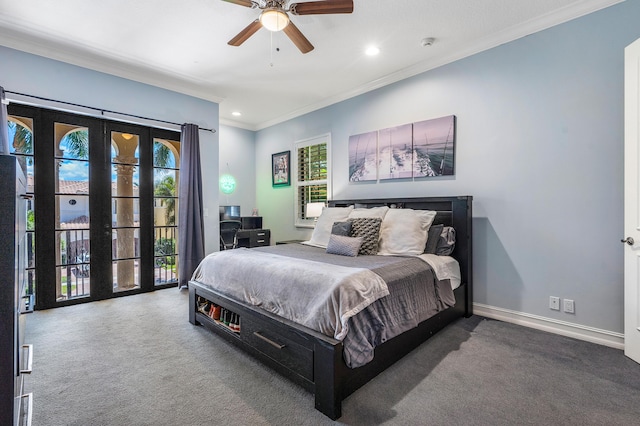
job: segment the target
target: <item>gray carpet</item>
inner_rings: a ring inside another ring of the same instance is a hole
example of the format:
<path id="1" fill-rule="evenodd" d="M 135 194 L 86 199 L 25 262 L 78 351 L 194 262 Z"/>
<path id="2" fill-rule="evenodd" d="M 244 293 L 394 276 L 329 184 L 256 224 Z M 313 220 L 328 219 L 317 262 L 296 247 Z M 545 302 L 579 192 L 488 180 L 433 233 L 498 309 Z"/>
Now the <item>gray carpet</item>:
<path id="1" fill-rule="evenodd" d="M 312 395 L 237 350 L 202 327 L 191 326 L 187 319 L 188 307 L 187 292 L 168 289 L 156 292 L 39 312 L 29 315 L 27 339 L 34 344 L 34 373 L 26 379 L 25 387 L 34 393 L 34 426 L 81 425 L 320 425 L 335 423 L 315 410 Z M 621 351 L 475 316 L 451 325 L 345 400 L 338 424 L 361 425 L 640 425 L 640 366 L 625 357 Z"/>

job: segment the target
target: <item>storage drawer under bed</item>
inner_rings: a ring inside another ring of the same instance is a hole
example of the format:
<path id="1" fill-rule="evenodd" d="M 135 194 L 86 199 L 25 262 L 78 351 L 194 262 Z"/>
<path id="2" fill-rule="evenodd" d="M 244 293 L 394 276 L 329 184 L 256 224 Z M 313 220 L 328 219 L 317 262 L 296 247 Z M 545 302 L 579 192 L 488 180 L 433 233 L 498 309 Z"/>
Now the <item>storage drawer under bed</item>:
<path id="1" fill-rule="evenodd" d="M 271 330 L 248 318 L 241 317 L 241 339 L 252 347 L 266 355 L 284 367 L 305 378 L 310 381 L 314 381 L 313 372 L 313 350 L 302 346 L 294 342 L 276 331 Z"/>

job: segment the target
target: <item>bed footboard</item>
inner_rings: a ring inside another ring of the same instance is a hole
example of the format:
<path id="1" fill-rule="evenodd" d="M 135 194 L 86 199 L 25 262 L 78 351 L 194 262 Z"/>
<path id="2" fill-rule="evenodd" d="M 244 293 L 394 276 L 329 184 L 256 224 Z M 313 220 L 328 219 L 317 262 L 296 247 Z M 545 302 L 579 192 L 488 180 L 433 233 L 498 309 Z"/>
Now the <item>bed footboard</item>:
<path id="1" fill-rule="evenodd" d="M 364 366 L 353 369 L 347 367 L 342 356 L 343 346 L 341 342 L 289 321 L 243 303 L 229 299 L 203 284 L 191 280 L 189 284 L 189 321 L 195 325 L 202 325 L 213 332 L 314 394 L 315 398 L 315 408 L 334 420 L 341 416 L 342 401 L 348 396 L 433 335 L 448 324 L 465 315 L 464 286 L 456 290 L 456 299 L 460 301 L 454 306 L 425 321 L 418 326 L 376 347 L 374 360 Z M 239 330 L 233 329 L 222 320 L 214 319 L 199 310 L 200 304 L 209 302 L 221 307 L 239 317 Z"/>
<path id="2" fill-rule="evenodd" d="M 342 361 L 342 342 L 336 340 L 294 323 L 243 303 L 229 299 L 208 287 L 192 280 L 189 284 L 189 320 L 192 324 L 204 326 L 221 337 L 248 353 L 286 377 L 314 394 L 316 408 L 332 419 L 341 417 L 341 405 L 340 378 L 334 373 L 340 371 L 339 365 Z M 239 318 L 239 330 L 234 330 L 225 324 L 224 320 L 216 320 L 198 309 L 199 305 L 206 302 L 213 303 L 232 313 Z"/>

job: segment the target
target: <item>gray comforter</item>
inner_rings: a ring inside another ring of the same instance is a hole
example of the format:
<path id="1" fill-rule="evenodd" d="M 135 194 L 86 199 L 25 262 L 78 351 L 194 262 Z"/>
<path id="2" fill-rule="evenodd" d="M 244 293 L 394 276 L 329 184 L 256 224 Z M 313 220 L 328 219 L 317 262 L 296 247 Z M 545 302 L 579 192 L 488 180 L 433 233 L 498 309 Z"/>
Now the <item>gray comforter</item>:
<path id="1" fill-rule="evenodd" d="M 306 259 L 297 259 L 272 253 L 243 248 L 212 253 L 201 262 L 193 274 L 193 280 L 210 285 L 220 292 L 235 299 L 243 301 L 339 340 L 343 340 L 348 330 L 347 320 L 376 300 L 389 294 L 386 283 L 380 276 L 368 269 L 334 265 L 329 269 L 325 263 Z"/>
<path id="2" fill-rule="evenodd" d="M 238 265 L 228 268 L 233 261 L 224 260 L 218 265 L 203 261 L 194 274 L 193 280 L 208 285 L 229 296 L 261 307 L 313 329 L 343 341 L 345 363 L 353 368 L 363 365 L 372 360 L 376 346 L 411 328 L 440 311 L 454 305 L 455 301 L 449 280 L 437 281 L 429 264 L 416 257 L 374 256 L 347 257 L 329 254 L 323 249 L 299 244 L 287 244 L 243 250 L 249 254 L 254 253 L 259 262 L 249 261 L 257 271 L 264 270 L 268 258 L 275 262 L 269 269 L 274 271 L 283 268 L 285 263 L 296 266 L 281 275 L 287 277 L 285 288 L 265 279 L 253 280 L 249 290 L 240 282 L 250 277 L 249 273 L 241 272 L 243 279 L 231 272 L 215 278 L 211 271 L 223 269 L 238 271 Z M 337 278 L 325 278 L 332 283 L 319 292 L 325 294 L 318 299 L 318 295 L 304 295 L 316 285 L 308 285 L 309 276 L 306 272 L 311 265 L 315 272 L 338 270 Z M 319 304 L 332 325 L 327 328 L 327 317 L 318 321 L 318 317 L 309 314 L 309 306 L 318 306 L 318 300 L 326 300 Z M 290 307 L 294 297 L 291 289 L 296 286 L 302 288 L 302 297 L 294 296 L 303 303 L 302 309 Z M 355 288 L 336 290 L 337 281 L 351 281 L 355 276 Z M 265 296 L 274 285 L 278 288 L 274 296 Z M 318 263 L 336 265 L 332 269 L 322 265 L 317 269 Z M 238 252 L 233 258 L 246 257 Z M 303 310 L 305 315 L 291 314 Z M 283 260 L 281 256 L 298 260 Z M 269 274 L 277 279 L 277 274 Z"/>

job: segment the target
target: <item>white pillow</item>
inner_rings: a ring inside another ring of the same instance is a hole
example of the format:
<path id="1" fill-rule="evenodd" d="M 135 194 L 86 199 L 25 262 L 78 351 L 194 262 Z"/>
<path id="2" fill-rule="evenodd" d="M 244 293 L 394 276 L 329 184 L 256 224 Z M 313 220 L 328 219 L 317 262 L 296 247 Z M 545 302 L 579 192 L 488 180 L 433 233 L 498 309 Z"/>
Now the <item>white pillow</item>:
<path id="1" fill-rule="evenodd" d="M 338 222 L 346 221 L 353 209 L 353 205 L 348 207 L 324 207 L 321 214 L 316 223 L 310 240 L 306 242 L 306 244 L 319 247 L 326 248 L 328 244 L 331 235 L 333 223 Z"/>
<path id="2" fill-rule="evenodd" d="M 384 206 L 379 207 L 365 208 L 354 208 L 352 212 L 349 214 L 349 218 L 378 218 L 383 219 L 390 207 Z"/>
<path id="3" fill-rule="evenodd" d="M 383 255 L 421 255 L 424 251 L 429 229 L 436 215 L 435 211 L 418 210 L 408 209 L 390 209 L 385 216 L 382 222 L 380 232 L 380 241 L 378 254 Z"/>

